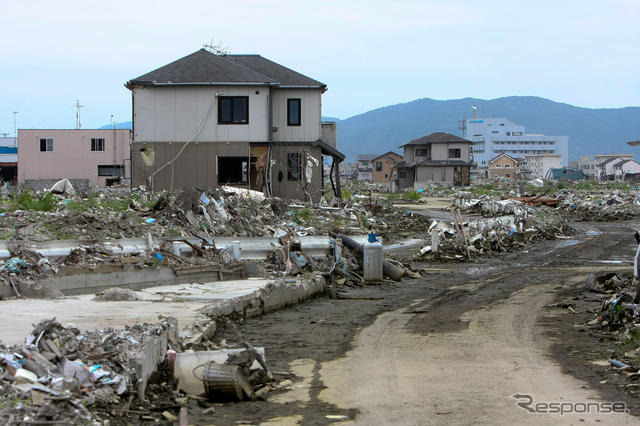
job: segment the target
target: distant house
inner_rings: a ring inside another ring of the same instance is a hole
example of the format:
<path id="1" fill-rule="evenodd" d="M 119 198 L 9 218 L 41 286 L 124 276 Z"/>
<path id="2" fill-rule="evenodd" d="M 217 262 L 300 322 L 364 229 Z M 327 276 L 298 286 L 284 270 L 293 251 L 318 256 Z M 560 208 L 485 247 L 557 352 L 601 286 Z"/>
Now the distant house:
<path id="1" fill-rule="evenodd" d="M 635 181 L 640 175 L 640 164 L 636 161 L 631 159 L 627 159 L 617 163 L 614 166 L 614 173 L 617 179 L 625 180 L 633 177 Z"/>
<path id="2" fill-rule="evenodd" d="M 358 173 L 358 180 L 362 180 L 370 182 L 373 182 L 373 175 L 372 160 L 378 156 L 377 154 L 359 154 L 356 158 L 357 169 Z"/>
<path id="3" fill-rule="evenodd" d="M 600 180 L 615 180 L 615 171 L 614 166 L 619 163 L 625 161 L 626 159 L 620 156 L 610 157 L 598 163 L 597 166 L 598 175 Z"/>
<path id="4" fill-rule="evenodd" d="M 132 173 L 133 186 L 145 184 L 155 190 L 177 188 L 213 188 L 226 184 L 259 191 L 282 198 L 318 201 L 323 196 L 323 155 L 333 159 L 330 179 L 335 197 L 340 197 L 339 165 L 345 156 L 336 149 L 336 123 L 321 121 L 321 96 L 328 89 L 325 84 L 283 66 L 259 55 L 223 55 L 202 49 L 127 82 L 126 86 L 132 93 L 133 118 Z"/>
<path id="5" fill-rule="evenodd" d="M 19 129 L 18 134 L 18 161 L 19 167 L 18 182 L 27 184 L 36 189 L 49 187 L 58 180 L 68 178 L 78 187 L 105 186 L 125 180 L 130 176 L 130 131 L 126 129 Z"/>
<path id="6" fill-rule="evenodd" d="M 18 166 L 17 143 L 17 137 L 0 137 L 0 176 L 1 182 L 8 182 L 14 185 L 17 181 Z"/>
<path id="7" fill-rule="evenodd" d="M 400 163 L 403 159 L 403 157 L 395 152 L 390 151 L 386 153 L 375 157 L 371 162 L 373 166 L 373 181 L 379 183 L 388 183 L 391 181 L 395 180 L 397 173 L 395 169 L 396 164 Z"/>
<path id="8" fill-rule="evenodd" d="M 565 180 L 585 180 L 590 177 L 581 169 L 576 169 L 565 167 L 561 168 L 551 168 L 547 173 L 544 179 Z"/>
<path id="9" fill-rule="evenodd" d="M 488 165 L 488 177 L 491 178 L 502 177 L 500 178 L 516 179 L 518 171 L 517 165 L 518 163 L 516 159 L 507 154 L 500 154 L 495 157 L 489 160 Z"/>
<path id="10" fill-rule="evenodd" d="M 531 171 L 531 178 L 537 178 L 544 179 L 551 168 L 562 168 L 562 155 L 558 154 L 534 154 L 525 156 L 526 162 L 526 168 Z"/>
<path id="11" fill-rule="evenodd" d="M 470 151 L 471 141 L 448 133 L 437 132 L 415 139 L 399 147 L 404 148 L 404 161 L 397 164 L 398 184 L 399 189 L 412 188 L 417 189 L 428 182 L 448 186 L 470 185 Z"/>

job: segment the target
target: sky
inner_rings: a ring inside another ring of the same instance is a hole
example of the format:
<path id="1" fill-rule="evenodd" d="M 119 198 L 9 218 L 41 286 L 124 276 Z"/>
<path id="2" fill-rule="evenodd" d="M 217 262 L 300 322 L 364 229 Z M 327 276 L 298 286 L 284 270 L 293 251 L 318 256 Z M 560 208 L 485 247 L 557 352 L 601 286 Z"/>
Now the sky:
<path id="1" fill-rule="evenodd" d="M 448 99 L 471 97 L 490 99 L 515 95 L 538 96 L 583 107 L 610 108 L 640 105 L 640 0 L 538 0 L 531 2 L 517 0 L 333 1 L 178 1 L 112 0 L 107 2 L 26 0 L 3 3 L 0 19 L 0 133 L 13 134 L 15 110 L 18 128 L 75 128 L 76 100 L 80 100 L 82 128 L 96 128 L 110 123 L 112 114 L 116 122 L 131 121 L 131 94 L 124 86 L 125 82 L 200 49 L 206 43 L 221 44 L 234 53 L 256 53 L 327 84 L 329 89 L 323 96 L 323 115 L 344 119 L 376 108 L 421 98 Z"/>

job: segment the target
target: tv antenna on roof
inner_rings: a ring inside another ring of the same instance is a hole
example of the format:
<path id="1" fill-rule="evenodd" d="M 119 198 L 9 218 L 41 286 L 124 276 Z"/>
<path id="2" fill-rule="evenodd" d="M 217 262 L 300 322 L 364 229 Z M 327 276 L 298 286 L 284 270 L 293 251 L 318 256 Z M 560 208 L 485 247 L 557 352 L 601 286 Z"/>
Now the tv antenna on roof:
<path id="1" fill-rule="evenodd" d="M 207 43 L 203 44 L 203 48 L 204 48 L 210 52 L 215 54 L 218 55 L 227 55 L 229 54 L 231 50 L 229 46 L 222 46 L 222 42 L 217 43 L 219 44 L 214 44 L 214 40 L 212 39 L 211 43 Z"/>
<path id="2" fill-rule="evenodd" d="M 80 105 L 79 101 L 77 98 L 75 107 L 76 109 L 76 130 L 79 129 L 81 129 L 80 112 L 80 108 L 85 107 L 82 105 Z"/>
<path id="3" fill-rule="evenodd" d="M 473 113 L 473 117 L 474 119 L 477 118 L 477 108 L 476 106 L 472 106 Z"/>

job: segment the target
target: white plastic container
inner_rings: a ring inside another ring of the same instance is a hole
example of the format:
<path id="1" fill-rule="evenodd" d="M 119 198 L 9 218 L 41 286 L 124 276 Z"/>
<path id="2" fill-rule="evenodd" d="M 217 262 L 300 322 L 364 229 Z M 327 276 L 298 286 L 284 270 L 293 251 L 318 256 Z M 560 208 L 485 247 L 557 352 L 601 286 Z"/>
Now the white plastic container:
<path id="1" fill-rule="evenodd" d="M 378 283 L 382 282 L 383 276 L 383 264 L 384 260 L 383 255 L 383 245 L 376 239 L 377 235 L 375 234 L 369 234 L 369 239 L 363 246 L 363 277 L 365 282 L 372 283 Z"/>

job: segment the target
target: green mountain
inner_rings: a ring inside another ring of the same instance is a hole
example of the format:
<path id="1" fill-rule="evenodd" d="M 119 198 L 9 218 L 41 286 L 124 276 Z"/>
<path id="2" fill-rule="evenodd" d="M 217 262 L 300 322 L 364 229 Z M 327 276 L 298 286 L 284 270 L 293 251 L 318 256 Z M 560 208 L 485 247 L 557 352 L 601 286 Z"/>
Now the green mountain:
<path id="1" fill-rule="evenodd" d="M 569 161 L 577 160 L 579 156 L 603 153 L 632 153 L 639 152 L 637 147 L 630 147 L 625 142 L 640 139 L 640 107 L 597 109 L 582 108 L 537 97 L 518 97 L 514 96 L 489 100 L 470 98 L 451 100 L 437 100 L 426 98 L 373 110 L 338 122 L 338 147 L 347 157 L 348 162 L 354 161 L 357 154 L 393 151 L 402 152 L 397 147 L 414 138 L 438 131 L 447 132 L 462 136 L 461 130 L 457 128 L 458 120 L 465 116 L 470 119 L 473 105 L 478 108 L 478 118 L 505 118 L 517 124 L 524 125 L 527 133 L 543 133 L 549 135 L 569 135 Z M 366 152 L 361 151 L 363 146 L 367 147 Z"/>

